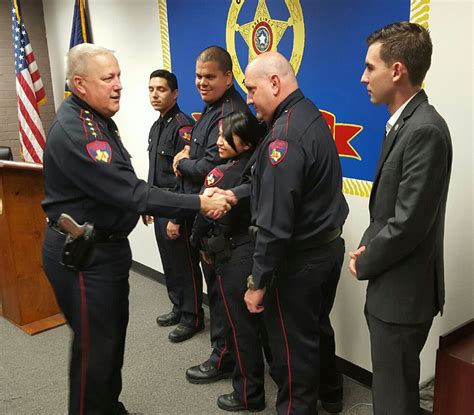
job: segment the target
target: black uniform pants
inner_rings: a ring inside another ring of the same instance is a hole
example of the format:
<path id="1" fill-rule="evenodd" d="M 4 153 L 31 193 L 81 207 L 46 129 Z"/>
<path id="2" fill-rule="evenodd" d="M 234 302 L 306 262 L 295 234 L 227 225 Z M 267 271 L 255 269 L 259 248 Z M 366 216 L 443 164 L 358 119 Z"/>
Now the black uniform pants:
<path id="1" fill-rule="evenodd" d="M 197 327 L 203 321 L 202 296 L 202 276 L 199 264 L 199 255 L 197 250 L 190 246 L 189 240 L 192 221 L 191 219 L 183 222 L 180 227 L 180 236 L 174 240 L 168 239 L 166 230 L 169 219 L 165 218 L 155 218 L 154 224 L 156 238 L 165 276 L 168 295 L 173 305 L 173 311 L 181 316 L 180 324 Z"/>
<path id="2" fill-rule="evenodd" d="M 341 237 L 328 244 L 301 252 L 288 252 L 288 271 L 279 278 L 274 287 L 268 289 L 264 298 L 264 319 L 272 351 L 271 375 L 278 386 L 276 408 L 278 414 L 317 415 L 318 388 L 321 400 L 334 402 L 342 398 L 342 375 L 337 372 L 335 361 L 335 345 L 334 334 L 329 317 L 334 301 L 344 254 L 344 243 Z"/>
<path id="3" fill-rule="evenodd" d="M 231 259 L 227 262 L 218 264 L 217 268 L 219 289 L 228 323 L 226 328 L 233 345 L 231 352 L 235 361 L 235 366 L 232 381 L 235 397 L 247 407 L 259 406 L 265 402 L 264 381 L 264 366 L 262 348 L 261 332 L 263 324 L 262 316 L 258 314 L 252 314 L 248 312 L 244 299 L 247 277 L 252 271 L 253 244 L 249 243 L 237 247 L 233 250 Z"/>
<path id="4" fill-rule="evenodd" d="M 214 264 L 210 265 L 202 261 L 201 263 L 207 287 L 207 292 L 210 315 L 210 335 L 212 351 L 209 360 L 213 366 L 219 369 L 225 370 L 234 368 L 234 362 L 229 349 L 233 346 L 230 338 L 228 336 L 226 317 L 223 301 L 220 295 L 217 274 Z"/>
<path id="5" fill-rule="evenodd" d="M 58 303 L 73 333 L 70 357 L 69 384 L 69 415 L 112 415 L 126 413 L 122 403 L 118 401 L 122 386 L 121 372 L 129 314 L 128 302 L 129 286 L 128 278 L 131 265 L 131 253 L 128 240 L 103 244 L 96 244 L 93 263 L 81 272 L 71 270 L 60 264 L 61 257 L 65 236 L 48 227 L 43 245 L 43 262 L 45 272 L 55 292 Z"/>

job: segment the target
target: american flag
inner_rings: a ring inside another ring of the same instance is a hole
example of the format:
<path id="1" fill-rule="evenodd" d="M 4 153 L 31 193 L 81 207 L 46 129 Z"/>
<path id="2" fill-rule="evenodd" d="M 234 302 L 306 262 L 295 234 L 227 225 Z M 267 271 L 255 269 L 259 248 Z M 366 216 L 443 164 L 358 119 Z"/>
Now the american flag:
<path id="1" fill-rule="evenodd" d="M 16 89 L 18 100 L 19 133 L 23 157 L 25 161 L 38 163 L 42 163 L 43 151 L 45 144 L 45 135 L 39 113 L 38 106 L 46 100 L 45 92 L 27 33 L 26 29 L 21 18 L 18 0 L 12 0 L 12 26 L 13 50 L 15 59 L 16 81 Z"/>

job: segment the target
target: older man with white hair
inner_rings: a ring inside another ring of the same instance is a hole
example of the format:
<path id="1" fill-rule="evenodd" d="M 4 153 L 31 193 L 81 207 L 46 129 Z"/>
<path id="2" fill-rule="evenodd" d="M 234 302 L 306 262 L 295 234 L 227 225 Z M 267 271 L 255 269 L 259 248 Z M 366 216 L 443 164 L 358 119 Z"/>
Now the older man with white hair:
<path id="1" fill-rule="evenodd" d="M 60 107 L 48 136 L 44 157 L 45 198 L 42 204 L 49 221 L 43 247 L 43 260 L 45 272 L 54 289 L 59 304 L 73 332 L 70 367 L 69 414 L 123 414 L 127 412 L 119 397 L 122 385 L 121 374 L 128 317 L 129 270 L 133 259 L 127 237 L 137 223 L 140 214 L 174 217 L 199 211 L 208 212 L 217 209 L 222 213 L 231 207 L 226 199 L 194 195 L 178 195 L 151 186 L 136 177 L 127 151 L 121 141 L 117 127 L 111 118 L 119 109 L 121 94 L 120 67 L 112 51 L 93 44 L 82 44 L 70 49 L 66 60 L 68 85 L 73 94 Z M 66 228 L 59 219 L 64 212 L 79 224 L 93 224 L 94 230 L 70 222 Z"/>

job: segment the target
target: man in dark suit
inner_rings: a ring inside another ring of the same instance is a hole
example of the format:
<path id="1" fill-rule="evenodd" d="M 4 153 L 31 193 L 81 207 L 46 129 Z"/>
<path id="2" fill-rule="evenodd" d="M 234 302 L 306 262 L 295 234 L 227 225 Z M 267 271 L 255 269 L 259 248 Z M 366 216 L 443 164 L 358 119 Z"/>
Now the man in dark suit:
<path id="1" fill-rule="evenodd" d="M 370 224 L 363 236 L 358 249 L 351 253 L 350 270 L 358 280 L 368 280 L 365 312 L 370 334 L 373 375 L 373 401 L 375 414 L 410 415 L 419 413 L 419 401 L 420 353 L 426 341 L 433 318 L 444 306 L 443 244 L 445 212 L 452 159 L 452 146 L 448 128 L 444 120 L 428 102 L 427 96 L 421 86 L 431 62 L 432 45 L 429 33 L 420 25 L 404 22 L 389 25 L 373 33 L 367 40 L 369 46 L 361 82 L 366 84 L 372 104 L 386 104 L 391 115 L 386 127 L 386 133 L 376 171 L 369 205 L 370 213 Z"/>

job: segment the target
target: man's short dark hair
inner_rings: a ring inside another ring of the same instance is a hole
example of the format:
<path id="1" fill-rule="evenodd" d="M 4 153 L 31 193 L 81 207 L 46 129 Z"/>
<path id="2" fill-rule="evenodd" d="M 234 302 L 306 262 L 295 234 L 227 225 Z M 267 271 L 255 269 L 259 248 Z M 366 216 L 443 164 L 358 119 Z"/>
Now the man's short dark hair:
<path id="1" fill-rule="evenodd" d="M 422 26 L 416 23 L 402 22 L 398 22 L 386 26 L 381 29 L 374 32 L 366 39 L 369 46 L 379 41 L 382 45 L 380 51 L 382 60 L 389 65 L 397 61 L 403 63 L 407 68 L 410 81 L 414 85 L 421 85 L 431 64 L 431 57 L 433 48 L 429 32 Z"/>
<path id="2" fill-rule="evenodd" d="M 226 50 L 221 47 L 217 46 L 210 46 L 201 51 L 198 55 L 197 60 L 203 62 L 213 61 L 218 63 L 219 70 L 221 70 L 224 74 L 231 70 L 232 73 L 232 60 L 230 55 Z"/>
<path id="3" fill-rule="evenodd" d="M 178 82 L 176 76 L 172 73 L 167 70 L 163 69 L 159 69 L 154 71 L 150 74 L 150 79 L 157 77 L 166 79 L 169 87 L 172 91 L 178 89 Z"/>

